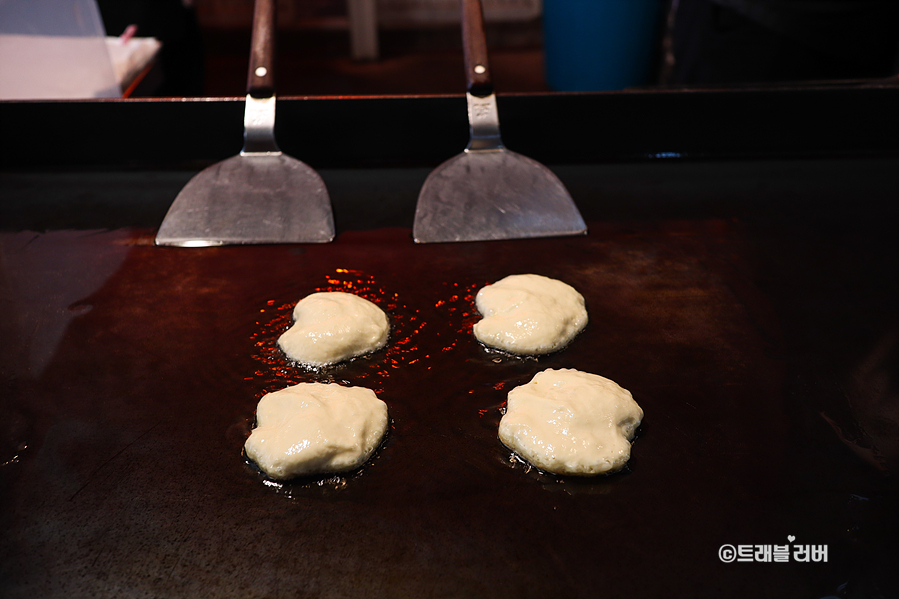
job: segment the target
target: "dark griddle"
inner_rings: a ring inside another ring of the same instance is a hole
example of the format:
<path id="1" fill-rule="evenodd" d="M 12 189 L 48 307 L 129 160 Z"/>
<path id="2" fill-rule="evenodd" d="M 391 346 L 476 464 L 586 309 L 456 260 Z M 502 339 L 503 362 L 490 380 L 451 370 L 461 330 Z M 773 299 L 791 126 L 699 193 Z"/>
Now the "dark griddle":
<path id="1" fill-rule="evenodd" d="M 154 227 L 190 171 L 95 166 L 86 174 L 31 164 L 0 172 L 3 224 L 0 236 L 0 428 L 0 594 L 4 597 L 554 597 L 631 596 L 759 597 L 888 596 L 896 592 L 896 419 L 897 183 L 895 154 L 879 150 L 867 156 L 732 160 L 611 162 L 555 167 L 589 220 L 590 235 L 580 238 L 415 246 L 408 228 L 417 190 L 428 168 L 333 168 L 323 173 L 334 194 L 339 236 L 333 245 L 186 249 L 153 247 Z M 545 368 L 572 367 L 608 376 L 632 391 L 646 413 L 626 472 L 591 480 L 559 479 L 517 464 L 495 438 L 505 392 Z M 271 486 L 241 459 L 241 450 L 260 394 L 302 380 L 331 380 L 373 387 L 388 404 L 393 424 L 386 442 L 370 466 L 340 479 Z M 490 354 L 471 339 L 472 294 L 479 286 L 515 272 L 536 272 L 564 280 L 584 293 L 592 321 L 564 352 L 534 360 Z M 395 321 L 389 349 L 323 373 L 298 372 L 272 348 L 294 301 L 315 290 L 351 288 L 384 305 Z M 828 545 L 828 563 L 721 563 L 720 545 L 785 545 L 790 534 L 797 544 Z"/>

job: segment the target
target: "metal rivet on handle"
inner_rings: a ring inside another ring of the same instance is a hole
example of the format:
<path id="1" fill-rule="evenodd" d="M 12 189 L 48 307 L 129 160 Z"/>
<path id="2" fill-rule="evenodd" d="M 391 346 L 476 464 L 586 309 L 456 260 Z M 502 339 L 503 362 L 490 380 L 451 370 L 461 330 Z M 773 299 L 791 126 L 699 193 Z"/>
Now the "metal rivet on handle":
<path id="1" fill-rule="evenodd" d="M 264 67 L 257 67 L 254 72 L 257 77 L 262 77 L 266 76 L 268 70 Z"/>
<path id="2" fill-rule="evenodd" d="M 482 65 L 479 64 L 474 67 L 474 72 L 477 74 L 484 74 L 486 71 L 486 67 Z"/>

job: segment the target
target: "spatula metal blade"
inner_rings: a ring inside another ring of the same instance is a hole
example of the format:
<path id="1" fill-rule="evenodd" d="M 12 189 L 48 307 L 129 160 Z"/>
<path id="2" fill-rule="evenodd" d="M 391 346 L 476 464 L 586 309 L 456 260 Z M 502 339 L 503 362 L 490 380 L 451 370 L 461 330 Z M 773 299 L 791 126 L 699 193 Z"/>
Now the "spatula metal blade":
<path id="1" fill-rule="evenodd" d="M 175 199 L 156 236 L 156 245 L 192 247 L 218 245 L 304 243 L 326 243 L 334 238 L 335 232 L 330 200 L 325 185 L 318 173 L 300 160 L 280 154 L 238 155 L 209 167 L 192 178 Z"/>
<path id="2" fill-rule="evenodd" d="M 413 230 L 414 241 L 418 243 L 454 242 L 579 235 L 586 234 L 586 225 L 569 193 L 554 173 L 538 162 L 509 150 L 465 152 L 443 163 L 428 176 L 419 195 Z"/>

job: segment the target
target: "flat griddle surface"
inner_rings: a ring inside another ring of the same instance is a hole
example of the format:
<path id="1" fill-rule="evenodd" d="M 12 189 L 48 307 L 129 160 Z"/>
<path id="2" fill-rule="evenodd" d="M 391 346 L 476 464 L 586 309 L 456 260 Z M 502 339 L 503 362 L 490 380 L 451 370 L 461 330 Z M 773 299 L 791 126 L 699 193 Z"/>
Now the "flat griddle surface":
<path id="1" fill-rule="evenodd" d="M 801 209 L 799 215 L 768 206 L 756 213 L 592 221 L 587 237 L 521 241 L 415 246 L 406 227 L 344 232 L 330 245 L 182 249 L 153 247 L 153 228 L 2 233 L 4 302 L 2 368 L 2 526 L 0 592 L 5 597 L 552 597 L 631 596 L 759 597 L 868 596 L 893 588 L 895 480 L 884 454 L 895 444 L 871 427 L 887 410 L 895 351 L 896 251 L 892 208 L 863 211 Z M 496 440 L 496 430 L 506 393 L 545 368 L 575 368 L 607 376 L 631 391 L 646 413 L 626 471 L 593 479 L 561 478 L 527 468 Z M 277 485 L 261 477 L 240 455 L 260 395 L 295 382 L 319 380 L 372 387 L 388 405 L 392 422 L 387 440 L 369 465 L 349 475 Z M 511 273 L 537 272 L 566 281 L 585 295 L 591 322 L 566 350 L 536 360 L 489 352 L 471 337 L 476 289 Z M 377 354 L 319 372 L 297 370 L 274 347 L 296 300 L 318 289 L 356 292 L 383 306 L 393 320 L 391 342 Z M 722 562 L 721 546 L 790 546 L 789 562 Z M 827 561 L 804 563 L 793 558 L 794 545 L 827 546 Z"/>

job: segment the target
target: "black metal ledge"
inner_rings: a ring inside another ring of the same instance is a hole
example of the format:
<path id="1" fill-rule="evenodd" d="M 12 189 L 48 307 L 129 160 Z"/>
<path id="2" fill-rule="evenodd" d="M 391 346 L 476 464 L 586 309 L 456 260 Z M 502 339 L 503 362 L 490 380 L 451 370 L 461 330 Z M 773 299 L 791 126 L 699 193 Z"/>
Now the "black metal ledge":
<path id="1" fill-rule="evenodd" d="M 639 90 L 622 92 L 506 95 L 498 98 L 503 137 L 508 147 L 548 164 L 580 164 L 671 158 L 723 159 L 894 156 L 899 152 L 899 82 L 892 80 L 746 89 Z M 176 99 L 27 102 L 0 102 L 0 119 L 5 139 L 0 155 L 3 170 L 58 168 L 163 167 L 190 168 L 237 154 L 242 142 L 243 98 L 182 98 Z M 468 140 L 465 98 L 460 96 L 419 96 L 278 98 L 277 138 L 283 150 L 317 168 L 401 166 L 433 166 L 459 152 Z"/>

